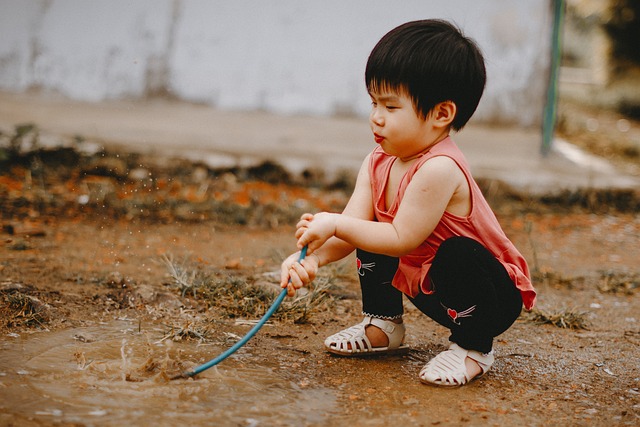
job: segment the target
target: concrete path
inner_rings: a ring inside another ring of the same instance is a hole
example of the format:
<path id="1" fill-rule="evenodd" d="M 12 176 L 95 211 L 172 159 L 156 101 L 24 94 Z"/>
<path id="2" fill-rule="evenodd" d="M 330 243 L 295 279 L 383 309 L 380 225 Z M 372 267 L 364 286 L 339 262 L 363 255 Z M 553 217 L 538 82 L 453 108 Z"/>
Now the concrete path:
<path id="1" fill-rule="evenodd" d="M 167 101 L 82 103 L 53 96 L 0 93 L 0 130 L 11 134 L 15 125 L 29 122 L 37 125 L 43 136 L 43 145 L 57 144 L 78 135 L 106 146 L 120 147 L 127 150 L 199 159 L 213 166 L 249 165 L 265 160 L 275 160 L 295 174 L 309 167 L 321 168 L 329 176 L 345 169 L 357 171 L 363 158 L 375 146 L 366 119 L 280 116 L 262 112 L 242 112 L 222 111 L 206 106 Z M 563 141 L 555 141 L 553 151 L 544 157 L 540 153 L 541 137 L 538 129 L 529 129 L 479 126 L 471 124 L 453 138 L 465 152 L 475 177 L 501 180 L 517 189 L 534 193 L 555 192 L 564 189 L 589 188 L 640 188 L 640 179 L 620 173 L 604 160 L 590 155 Z"/>

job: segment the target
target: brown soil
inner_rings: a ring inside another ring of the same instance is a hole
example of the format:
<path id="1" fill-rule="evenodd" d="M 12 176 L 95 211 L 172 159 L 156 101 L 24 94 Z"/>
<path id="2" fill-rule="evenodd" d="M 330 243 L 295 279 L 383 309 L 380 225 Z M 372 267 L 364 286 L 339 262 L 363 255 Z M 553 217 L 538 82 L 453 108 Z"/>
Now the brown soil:
<path id="1" fill-rule="evenodd" d="M 212 171 L 203 166 L 174 160 L 144 158 L 128 153 L 79 154 L 75 151 L 58 150 L 17 154 L 0 169 L 0 199 L 3 226 L 0 244 L 0 339 L 38 329 L 51 331 L 125 317 L 147 322 L 161 321 L 168 327 L 193 331 L 178 338 L 187 340 L 198 334 L 216 342 L 231 318 L 258 318 L 270 302 L 258 303 L 244 312 L 233 309 L 241 303 L 208 296 L 204 288 L 180 286 L 168 272 L 167 259 L 212 277 L 268 288 L 283 256 L 294 250 L 293 227 L 301 211 L 338 210 L 344 205 L 350 187 L 347 180 L 328 185 L 314 181 L 313 176 L 290 177 L 274 164 L 248 170 Z M 461 389 L 445 390 L 420 384 L 416 375 L 425 362 L 447 346 L 447 331 L 407 305 L 408 342 L 413 349 L 407 356 L 367 359 L 334 358 L 323 351 L 324 337 L 361 320 L 356 272 L 329 268 L 325 274 L 332 284 L 325 299 L 303 314 L 291 310 L 275 316 L 276 327 L 263 329 L 249 344 L 257 358 L 280 359 L 283 373 L 301 385 L 317 383 L 338 392 L 340 410 L 331 419 L 330 425 L 508 425 L 634 425 L 640 424 L 640 316 L 638 254 L 640 247 L 640 221 L 637 194 L 623 192 L 565 194 L 561 199 L 532 198 L 507 192 L 493 183 L 484 183 L 503 228 L 529 261 L 539 293 L 536 311 L 523 314 L 513 327 L 494 341 L 498 359 L 489 374 Z M 29 421 L 35 425 L 47 423 L 36 416 Z"/>

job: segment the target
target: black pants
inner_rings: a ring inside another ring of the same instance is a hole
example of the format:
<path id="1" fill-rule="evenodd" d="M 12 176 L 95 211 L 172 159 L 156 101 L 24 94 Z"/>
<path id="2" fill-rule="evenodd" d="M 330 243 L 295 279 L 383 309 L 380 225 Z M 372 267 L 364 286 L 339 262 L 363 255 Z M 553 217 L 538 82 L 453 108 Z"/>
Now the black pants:
<path id="1" fill-rule="evenodd" d="M 522 299 L 519 291 L 514 285 L 503 265 L 480 243 L 472 239 L 464 237 L 453 237 L 443 242 L 437 252 L 429 272 L 433 293 L 428 295 L 421 292 L 414 298 L 409 298 L 416 307 L 428 316 L 451 331 L 450 341 L 454 342 L 466 349 L 488 353 L 492 348 L 493 339 L 511 326 L 519 316 L 522 308 Z M 390 284 L 397 269 L 398 258 L 357 250 L 357 256 L 363 302 L 363 313 L 370 316 L 386 319 L 400 318 L 403 313 L 403 294 Z"/>

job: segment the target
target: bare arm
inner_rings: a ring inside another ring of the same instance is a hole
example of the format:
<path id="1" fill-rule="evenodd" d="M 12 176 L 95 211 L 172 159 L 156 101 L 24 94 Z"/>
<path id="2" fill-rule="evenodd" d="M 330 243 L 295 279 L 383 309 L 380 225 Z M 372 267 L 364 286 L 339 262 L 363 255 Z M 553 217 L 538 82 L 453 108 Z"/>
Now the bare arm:
<path id="1" fill-rule="evenodd" d="M 336 237 L 331 237 L 323 244 L 321 248 L 317 248 L 313 254 L 309 253 L 307 259 L 300 264 L 296 262 L 300 252 L 290 255 L 281 265 L 281 286 L 286 287 L 289 280 L 291 280 L 289 291 L 290 297 L 299 288 L 309 283 L 315 278 L 318 268 L 346 257 L 355 249 L 354 245 Z M 346 206 L 341 215 L 364 220 L 373 220 L 373 208 L 370 183 L 368 172 L 369 157 L 367 155 L 359 171 L 354 190 Z M 305 223 L 314 216 L 306 213 L 298 224 L 295 238 L 299 238 L 306 229 Z"/>
<path id="2" fill-rule="evenodd" d="M 420 245 L 433 231 L 447 208 L 459 202 L 458 197 L 462 185 L 467 186 L 466 179 L 453 160 L 447 157 L 436 157 L 429 160 L 417 171 L 407 189 L 397 213 L 392 223 L 382 223 L 366 219 L 336 214 L 320 213 L 307 220 L 307 224 L 301 224 L 300 229 L 306 228 L 299 237 L 298 247 L 309 246 L 309 253 L 313 253 L 328 239 L 334 236 L 354 246 L 372 252 L 395 256 L 405 255 Z"/>

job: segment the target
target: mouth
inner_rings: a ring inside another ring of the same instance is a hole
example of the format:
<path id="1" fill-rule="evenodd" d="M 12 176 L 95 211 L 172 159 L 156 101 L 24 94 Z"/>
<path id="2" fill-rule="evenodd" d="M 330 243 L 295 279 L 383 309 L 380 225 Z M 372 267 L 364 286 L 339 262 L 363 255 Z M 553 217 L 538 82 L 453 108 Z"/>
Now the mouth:
<path id="1" fill-rule="evenodd" d="M 379 144 L 383 142 L 385 138 L 382 136 L 376 133 L 373 134 L 375 142 Z"/>

